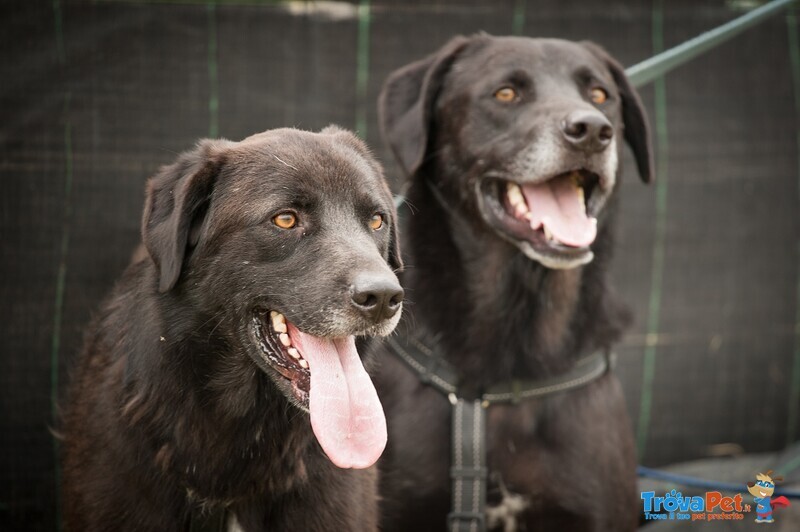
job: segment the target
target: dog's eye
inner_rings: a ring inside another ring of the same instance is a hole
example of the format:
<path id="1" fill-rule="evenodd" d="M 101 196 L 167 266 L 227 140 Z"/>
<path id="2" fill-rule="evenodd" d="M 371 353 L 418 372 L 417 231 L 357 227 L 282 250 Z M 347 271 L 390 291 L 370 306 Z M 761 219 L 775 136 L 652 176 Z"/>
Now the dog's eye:
<path id="1" fill-rule="evenodd" d="M 378 213 L 374 213 L 371 217 L 369 222 L 369 226 L 372 230 L 376 230 L 380 229 L 383 225 L 383 216 Z"/>
<path id="2" fill-rule="evenodd" d="M 608 94 L 603 88 L 595 87 L 590 92 L 590 97 L 593 103 L 598 104 L 602 104 L 606 102 L 608 98 Z"/>
<path id="3" fill-rule="evenodd" d="M 494 98 L 498 101 L 505 103 L 509 103 L 515 101 L 517 98 L 517 92 L 513 88 L 509 87 L 504 87 L 497 90 L 494 94 Z"/>
<path id="4" fill-rule="evenodd" d="M 272 220 L 275 225 L 283 229 L 290 229 L 294 228 L 297 224 L 297 217 L 294 213 L 288 212 L 282 212 L 274 216 Z"/>

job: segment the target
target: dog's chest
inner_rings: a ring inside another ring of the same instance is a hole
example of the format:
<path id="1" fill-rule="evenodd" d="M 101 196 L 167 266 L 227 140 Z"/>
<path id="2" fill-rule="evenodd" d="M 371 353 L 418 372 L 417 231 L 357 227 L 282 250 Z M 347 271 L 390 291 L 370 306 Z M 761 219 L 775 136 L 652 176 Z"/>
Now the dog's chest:
<path id="1" fill-rule="evenodd" d="M 490 530 L 513 531 L 523 529 L 529 514 L 549 505 L 552 498 L 552 489 L 550 464 L 563 461 L 548 443 L 558 436 L 551 432 L 559 430 L 558 424 L 545 419 L 543 412 L 546 407 L 541 400 L 529 400 L 514 404 L 497 404 L 488 407 L 487 416 L 488 483 L 487 490 L 487 524 Z"/>

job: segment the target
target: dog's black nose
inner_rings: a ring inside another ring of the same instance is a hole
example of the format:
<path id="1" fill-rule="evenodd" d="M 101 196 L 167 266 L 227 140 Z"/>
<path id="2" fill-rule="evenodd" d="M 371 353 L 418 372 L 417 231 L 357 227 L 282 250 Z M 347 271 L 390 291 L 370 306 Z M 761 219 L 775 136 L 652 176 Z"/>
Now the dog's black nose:
<path id="1" fill-rule="evenodd" d="M 614 133 L 612 125 L 604 115 L 596 111 L 581 110 L 571 112 L 562 123 L 562 132 L 568 142 L 579 149 L 592 153 L 604 150 L 610 143 Z"/>
<path id="2" fill-rule="evenodd" d="M 384 275 L 368 274 L 361 274 L 356 276 L 352 286 L 352 303 L 355 308 L 371 321 L 378 322 L 393 317 L 400 308 L 404 297 L 404 292 L 395 279 L 388 278 Z"/>

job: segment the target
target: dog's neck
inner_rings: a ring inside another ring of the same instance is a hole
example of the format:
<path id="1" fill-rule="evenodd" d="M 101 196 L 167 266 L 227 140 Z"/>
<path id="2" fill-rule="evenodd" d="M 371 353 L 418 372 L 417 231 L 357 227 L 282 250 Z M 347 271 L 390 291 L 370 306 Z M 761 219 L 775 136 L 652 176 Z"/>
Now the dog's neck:
<path id="1" fill-rule="evenodd" d="M 456 206 L 447 204 L 445 197 L 418 177 L 408 193 L 410 208 L 405 230 L 410 242 L 405 243 L 407 271 L 403 278 L 409 301 L 410 323 L 436 338 L 441 355 L 457 369 L 467 393 L 511 378 L 538 379 L 567 371 L 575 360 L 595 349 L 607 346 L 619 337 L 621 315 L 608 297 L 601 263 L 607 261 L 608 230 L 602 228 L 595 245 L 595 261 L 585 266 L 568 270 L 547 269 L 524 255 L 514 246 L 502 239 L 477 216 L 470 217 Z M 586 297 L 586 290 L 593 290 L 592 297 Z"/>
<path id="2" fill-rule="evenodd" d="M 122 422 L 134 429 L 158 436 L 152 443 L 158 451 L 152 464 L 166 474 L 176 474 L 198 502 L 234 501 L 257 494 L 259 489 L 274 495 L 284 493 L 307 481 L 308 459 L 323 461 L 314 449 L 312 432 L 307 417 L 288 402 L 273 386 L 265 375 L 244 355 L 240 358 L 207 356 L 208 353 L 229 352 L 236 324 L 218 320 L 213 316 L 201 316 L 195 324 L 179 320 L 184 302 L 171 296 L 161 297 L 176 299 L 162 307 L 172 316 L 152 316 L 152 310 L 142 306 L 118 309 L 111 317 L 118 323 L 144 323 L 154 327 L 139 332 L 155 344 L 148 347 L 151 352 L 162 352 L 162 357 L 143 357 L 134 352 L 120 360 L 124 382 Z M 120 341 L 117 331 L 123 327 L 114 327 L 102 342 L 109 344 Z M 168 330 L 158 329 L 156 323 L 179 324 Z M 238 484 L 224 484 L 221 479 L 239 478 Z M 207 456 L 207 463 L 196 463 L 197 456 Z M 133 320 L 129 313 L 141 313 L 141 320 Z M 161 397 L 164 401 L 152 402 L 151 397 Z M 158 376 L 146 380 L 141 375 Z"/>

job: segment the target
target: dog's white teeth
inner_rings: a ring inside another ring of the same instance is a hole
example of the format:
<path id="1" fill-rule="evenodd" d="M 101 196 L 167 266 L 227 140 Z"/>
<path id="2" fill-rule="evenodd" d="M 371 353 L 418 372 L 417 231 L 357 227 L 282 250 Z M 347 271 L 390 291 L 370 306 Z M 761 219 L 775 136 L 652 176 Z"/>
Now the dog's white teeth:
<path id="1" fill-rule="evenodd" d="M 289 335 L 285 333 L 281 333 L 280 335 L 279 333 L 279 339 L 281 343 L 283 346 L 288 347 L 291 345 L 291 341 Z"/>
<path id="2" fill-rule="evenodd" d="M 280 313 L 275 311 L 271 311 L 270 314 L 271 322 L 274 330 L 279 333 L 287 333 L 287 327 L 285 317 Z"/>
<path id="3" fill-rule="evenodd" d="M 516 215 L 522 217 L 530 211 L 525 200 L 520 186 L 515 183 L 508 182 L 506 188 L 506 193 L 509 203 L 514 209 Z"/>
<path id="4" fill-rule="evenodd" d="M 291 347 L 287 349 L 288 354 L 292 357 L 301 368 L 305 369 L 309 369 L 308 363 L 302 356 L 296 348 Z"/>
<path id="5" fill-rule="evenodd" d="M 571 176 L 572 183 L 575 189 L 575 192 L 578 196 L 581 203 L 585 208 L 586 203 L 585 200 L 585 196 L 583 186 L 583 179 L 582 175 L 578 172 L 574 171 Z"/>
<path id="6" fill-rule="evenodd" d="M 507 182 L 506 191 L 509 200 L 512 205 L 515 205 L 519 203 L 524 200 L 521 189 L 516 183 L 511 182 Z"/>
<path id="7" fill-rule="evenodd" d="M 286 349 L 286 353 L 300 365 L 304 369 L 308 369 L 308 363 L 302 356 L 298 349 L 292 346 L 290 337 L 287 332 L 287 326 L 285 318 L 282 314 L 271 310 L 270 315 L 271 321 L 273 328 L 278 333 L 278 338 L 280 342 Z"/>
<path id="8" fill-rule="evenodd" d="M 283 333 L 287 332 L 286 322 L 285 318 L 282 314 L 275 311 L 271 311 L 270 314 L 271 321 L 273 328 L 276 332 Z"/>
<path id="9" fill-rule="evenodd" d="M 546 225 L 543 226 L 543 227 L 545 238 L 549 241 L 554 241 L 554 237 Z"/>

